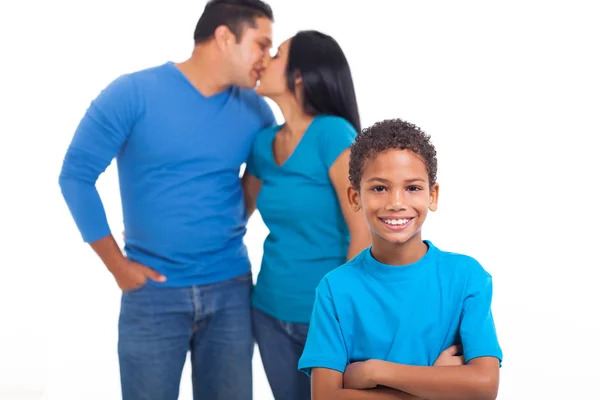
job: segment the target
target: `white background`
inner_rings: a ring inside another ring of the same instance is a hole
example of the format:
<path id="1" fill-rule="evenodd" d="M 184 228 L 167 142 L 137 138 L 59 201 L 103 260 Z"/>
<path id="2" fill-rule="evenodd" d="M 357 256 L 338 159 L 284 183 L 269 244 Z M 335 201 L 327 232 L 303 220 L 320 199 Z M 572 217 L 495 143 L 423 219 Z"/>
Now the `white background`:
<path id="1" fill-rule="evenodd" d="M 441 2 L 387 0 L 362 2 L 323 0 L 305 1 L 272 0 L 276 21 L 274 32 L 276 44 L 302 29 L 319 29 L 334 36 L 345 50 L 353 71 L 364 126 L 384 118 L 401 117 L 419 125 L 432 136 L 439 153 L 440 208 L 427 222 L 423 234 L 443 249 L 471 254 L 485 266 L 495 279 L 494 313 L 505 357 L 499 399 L 595 398 L 600 376 L 598 271 L 598 163 L 596 154 L 600 109 L 599 14 L 590 2 L 579 1 Z M 93 1 L 54 1 L 2 2 L 0 9 L 0 75 L 1 189 L 0 370 L 0 399 L 120 399 L 116 346 L 119 291 L 110 275 L 81 238 L 62 199 L 57 181 L 64 153 L 76 126 L 92 98 L 117 75 L 170 61 L 183 61 L 191 52 L 193 30 L 205 2 L 188 0 L 152 1 L 115 0 Z M 97 182 L 114 232 L 119 240 L 122 227 L 116 171 L 113 163 Z M 258 214 L 252 218 L 246 239 L 256 275 L 266 231 Z M 258 354 L 255 359 L 255 399 L 271 397 Z M 180 399 L 191 399 L 190 369 L 186 365 Z"/>

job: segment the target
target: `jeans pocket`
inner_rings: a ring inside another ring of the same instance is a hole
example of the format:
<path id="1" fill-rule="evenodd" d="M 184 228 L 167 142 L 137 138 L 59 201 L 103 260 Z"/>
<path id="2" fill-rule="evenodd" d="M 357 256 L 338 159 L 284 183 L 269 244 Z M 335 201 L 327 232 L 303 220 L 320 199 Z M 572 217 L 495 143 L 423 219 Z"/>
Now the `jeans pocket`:
<path id="1" fill-rule="evenodd" d="M 122 294 L 125 295 L 129 295 L 140 291 L 145 288 L 148 284 L 147 281 L 142 284 L 142 285 L 135 287 L 131 289 L 126 290 L 122 290 Z"/>

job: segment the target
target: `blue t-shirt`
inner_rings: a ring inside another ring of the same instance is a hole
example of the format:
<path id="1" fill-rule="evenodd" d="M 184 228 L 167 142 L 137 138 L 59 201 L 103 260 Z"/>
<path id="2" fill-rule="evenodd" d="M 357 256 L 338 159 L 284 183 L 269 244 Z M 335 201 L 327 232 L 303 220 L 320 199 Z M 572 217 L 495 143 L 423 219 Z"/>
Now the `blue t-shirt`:
<path id="1" fill-rule="evenodd" d="M 462 343 L 465 361 L 484 356 L 495 357 L 502 361 L 502 352 L 498 341 L 491 309 L 492 295 L 492 278 L 474 258 L 442 251 L 433 246 L 431 242 L 425 241 L 429 247 L 427 253 L 416 263 L 404 266 L 391 266 L 380 263 L 372 255 L 369 247 L 345 265 L 329 273 L 319 284 L 312 318 L 304 351 L 299 361 L 298 369 L 310 374 L 312 368 L 322 367 L 344 372 L 347 365 L 353 362 L 377 359 L 401 364 L 419 366 L 431 366 L 443 350 L 454 344 Z"/>
<path id="2" fill-rule="evenodd" d="M 250 266 L 244 241 L 246 219 L 241 184 L 239 177 L 241 165 L 247 160 L 257 132 L 276 123 L 273 114 L 265 101 L 253 91 L 232 87 L 210 97 L 203 96 L 172 62 L 163 65 L 123 75 L 108 85 L 92 102 L 80 123 L 65 156 L 59 181 L 62 193 L 84 241 L 93 242 L 111 234 L 100 196 L 95 186 L 96 181 L 115 157 L 117 162 L 128 258 L 158 271 L 168 277 L 163 286 L 185 286 L 222 281 L 249 271 Z"/>
<path id="3" fill-rule="evenodd" d="M 252 297 L 253 306 L 282 321 L 297 323 L 309 323 L 316 287 L 325 274 L 345 263 L 350 239 L 349 231 L 340 207 L 338 197 L 329 176 L 329 169 L 342 152 L 352 144 L 357 133 L 353 126 L 344 119 L 332 116 L 316 116 L 292 154 L 280 167 L 276 164 L 273 154 L 273 141 L 280 126 L 264 130 L 257 136 L 247 168 L 250 173 L 263 182 L 257 201 L 257 207 L 265 224 L 270 232 L 264 243 L 264 252 L 260 271 Z"/>

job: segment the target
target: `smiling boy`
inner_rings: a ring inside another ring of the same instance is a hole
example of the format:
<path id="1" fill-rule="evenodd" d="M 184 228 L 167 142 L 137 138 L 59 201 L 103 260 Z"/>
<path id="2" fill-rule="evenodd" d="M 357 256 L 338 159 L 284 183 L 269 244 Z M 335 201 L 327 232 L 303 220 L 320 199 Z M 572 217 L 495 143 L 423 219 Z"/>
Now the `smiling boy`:
<path id="1" fill-rule="evenodd" d="M 305 350 L 299 362 L 299 369 L 312 376 L 312 399 L 406 399 L 425 398 L 431 400 L 496 399 L 502 353 L 497 337 L 491 309 L 492 293 L 492 278 L 476 260 L 468 256 L 442 251 L 421 236 L 421 229 L 429 212 L 438 209 L 437 153 L 426 134 L 412 124 L 396 119 L 378 123 L 360 133 L 351 149 L 349 201 L 355 212 L 362 210 L 370 229 L 373 241 L 372 246 L 344 265 L 329 273 L 319 284 Z M 443 350 L 455 344 L 462 345 L 465 365 L 439 366 L 434 362 Z"/>

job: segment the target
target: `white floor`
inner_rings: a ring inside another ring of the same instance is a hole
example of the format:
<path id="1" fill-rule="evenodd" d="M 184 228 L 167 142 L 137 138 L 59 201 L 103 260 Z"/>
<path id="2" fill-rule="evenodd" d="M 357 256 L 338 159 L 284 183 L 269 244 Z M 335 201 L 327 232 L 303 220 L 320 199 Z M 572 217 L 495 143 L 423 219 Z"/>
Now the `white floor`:
<path id="1" fill-rule="evenodd" d="M 97 371 L 103 370 L 107 374 L 103 376 L 98 373 L 93 377 L 84 372 L 88 368 L 83 364 L 79 370 L 84 377 L 77 375 L 73 376 L 73 369 L 67 367 L 61 368 L 53 368 L 45 378 L 46 384 L 40 382 L 41 374 L 35 373 L 32 382 L 7 382 L 0 375 L 0 400 L 115 400 L 120 399 L 119 384 L 114 362 L 109 362 L 112 369 L 111 372 L 101 366 Z M 254 400 L 267 400 L 273 398 L 262 365 L 257 347 L 254 360 Z M 179 399 L 184 400 L 192 400 L 192 390 L 190 378 L 191 372 L 189 358 L 184 368 Z M 26 377 L 28 372 L 24 370 L 17 374 L 12 370 L 13 376 Z M 3 372 L 4 377 L 9 376 Z"/>

